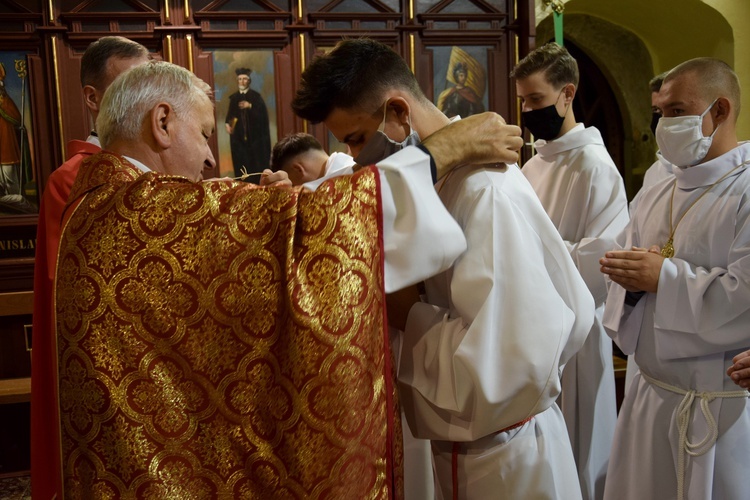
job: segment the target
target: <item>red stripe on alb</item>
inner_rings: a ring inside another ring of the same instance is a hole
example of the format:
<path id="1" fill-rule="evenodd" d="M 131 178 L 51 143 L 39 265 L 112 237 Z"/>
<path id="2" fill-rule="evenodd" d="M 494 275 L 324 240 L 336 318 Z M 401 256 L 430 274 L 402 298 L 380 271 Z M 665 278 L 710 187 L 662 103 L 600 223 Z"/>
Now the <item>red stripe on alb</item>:
<path id="1" fill-rule="evenodd" d="M 458 451 L 459 443 L 454 441 L 452 449 L 452 478 L 453 494 L 452 496 L 453 500 L 458 500 Z"/>
<path id="2" fill-rule="evenodd" d="M 458 454 L 460 442 L 453 442 L 452 449 L 452 500 L 458 500 Z M 512 430 L 522 426 L 531 420 L 533 415 L 517 423 L 493 433 L 498 434 Z"/>

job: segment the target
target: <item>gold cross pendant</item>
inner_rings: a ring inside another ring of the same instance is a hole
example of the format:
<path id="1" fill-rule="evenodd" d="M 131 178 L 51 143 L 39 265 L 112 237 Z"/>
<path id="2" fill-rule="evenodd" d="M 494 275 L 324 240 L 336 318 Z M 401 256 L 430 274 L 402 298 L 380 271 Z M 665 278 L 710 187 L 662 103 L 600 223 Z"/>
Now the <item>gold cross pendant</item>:
<path id="1" fill-rule="evenodd" d="M 675 250 L 674 252 L 673 239 L 671 236 L 662 248 L 660 252 L 661 255 L 666 258 L 670 258 L 674 256 Z"/>

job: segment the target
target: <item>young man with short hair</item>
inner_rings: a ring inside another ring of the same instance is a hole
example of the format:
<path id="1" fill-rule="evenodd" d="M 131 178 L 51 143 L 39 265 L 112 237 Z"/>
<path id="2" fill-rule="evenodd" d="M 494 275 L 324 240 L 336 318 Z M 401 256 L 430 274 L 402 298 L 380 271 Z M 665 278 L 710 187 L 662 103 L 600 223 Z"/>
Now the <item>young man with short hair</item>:
<path id="1" fill-rule="evenodd" d="M 577 123 L 572 104 L 577 90 L 579 76 L 577 63 L 564 47 L 551 42 L 534 50 L 521 60 L 513 71 L 518 96 L 522 101 L 522 123 L 537 139 L 535 146 L 537 154 L 524 165 L 522 171 L 533 187 L 558 231 L 596 302 L 597 309 L 595 322 L 583 347 L 567 365 L 563 373 L 560 405 L 565 418 L 573 449 L 584 499 L 599 499 L 603 496 L 604 482 L 617 413 L 616 408 L 612 351 L 612 343 L 600 323 L 607 289 L 598 263 L 601 253 L 615 247 L 615 238 L 628 222 L 628 207 L 623 181 L 604 145 L 600 132 L 596 128 Z"/>
<path id="2" fill-rule="evenodd" d="M 416 289 L 404 289 L 388 303 L 389 322 L 403 331 L 399 371 L 400 394 L 409 426 L 415 436 L 431 440 L 439 498 L 580 498 L 580 489 L 562 415 L 554 403 L 559 393 L 561 368 L 582 344 L 593 320 L 593 301 L 554 226 L 516 165 L 487 166 L 468 163 L 446 175 L 436 187 L 444 204 L 463 230 L 468 247 L 450 269 L 425 281 L 427 303 L 420 302 Z M 369 164 L 407 146 L 416 144 L 447 126 L 450 120 L 424 96 L 414 76 L 401 57 L 382 43 L 366 39 L 341 41 L 331 52 L 315 60 L 305 71 L 292 107 L 301 118 L 324 123 L 337 139 L 349 146 L 358 164 Z M 471 148 L 474 141 L 455 141 L 454 148 Z"/>
<path id="3" fill-rule="evenodd" d="M 296 186 L 320 179 L 334 174 L 338 171 L 354 164 L 354 160 L 346 153 L 336 152 L 328 155 L 315 137 L 306 133 L 295 133 L 285 137 L 274 145 L 271 155 L 271 169 L 275 172 L 283 169 L 289 176 L 289 180 Z"/>

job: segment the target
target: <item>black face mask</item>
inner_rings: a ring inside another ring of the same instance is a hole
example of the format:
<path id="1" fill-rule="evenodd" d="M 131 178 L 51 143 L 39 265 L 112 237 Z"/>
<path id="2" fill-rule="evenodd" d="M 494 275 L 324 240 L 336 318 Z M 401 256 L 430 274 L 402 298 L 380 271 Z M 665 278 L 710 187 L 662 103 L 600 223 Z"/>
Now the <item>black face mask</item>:
<path id="1" fill-rule="evenodd" d="M 537 139 L 542 139 L 548 141 L 556 138 L 559 134 L 565 117 L 559 115 L 555 105 L 551 105 L 546 107 L 521 113 L 521 117 L 522 125 Z"/>
<path id="2" fill-rule="evenodd" d="M 655 137 L 656 133 L 656 128 L 660 119 L 662 115 L 659 113 L 652 113 L 652 118 L 651 122 L 650 127 Z"/>

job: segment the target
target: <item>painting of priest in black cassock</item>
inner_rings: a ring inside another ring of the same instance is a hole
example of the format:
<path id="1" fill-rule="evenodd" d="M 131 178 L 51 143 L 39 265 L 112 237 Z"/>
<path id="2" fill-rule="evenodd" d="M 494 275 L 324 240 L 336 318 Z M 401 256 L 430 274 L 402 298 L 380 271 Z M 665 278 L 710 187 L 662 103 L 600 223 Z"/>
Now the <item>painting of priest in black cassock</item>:
<path id="1" fill-rule="evenodd" d="M 238 91 L 230 95 L 225 124 L 226 130 L 230 137 L 230 144 L 232 160 L 235 176 L 239 177 L 245 173 L 261 172 L 269 166 L 271 147 L 268 112 L 265 103 L 260 94 L 250 88 L 251 76 L 251 68 L 239 68 L 235 71 L 237 75 Z M 258 183 L 259 176 L 250 176 L 247 180 Z"/>

